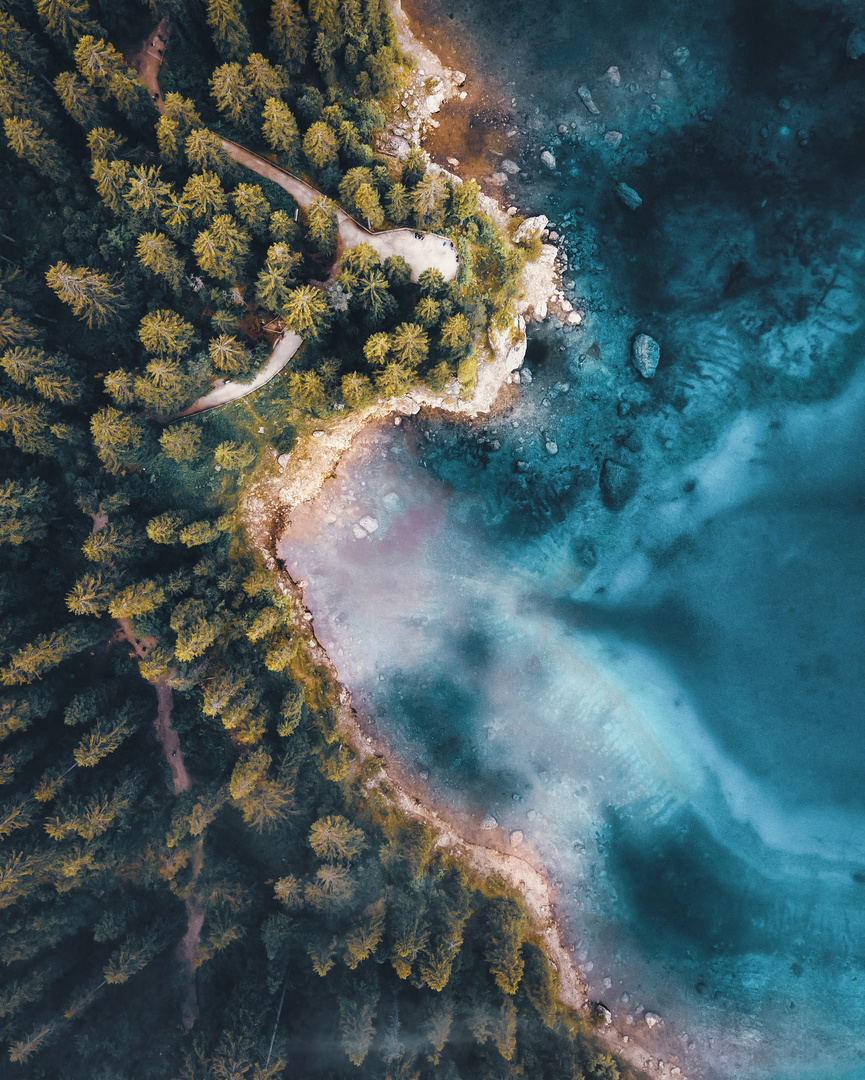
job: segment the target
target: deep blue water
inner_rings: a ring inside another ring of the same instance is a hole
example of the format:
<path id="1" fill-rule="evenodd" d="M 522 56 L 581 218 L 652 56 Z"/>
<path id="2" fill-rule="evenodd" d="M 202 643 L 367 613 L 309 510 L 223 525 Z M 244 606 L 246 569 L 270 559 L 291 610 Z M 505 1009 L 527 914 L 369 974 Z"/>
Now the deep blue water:
<path id="1" fill-rule="evenodd" d="M 281 548 L 344 680 L 404 761 L 429 778 L 431 790 L 540 852 L 560 885 L 560 911 L 595 997 L 607 1003 L 617 1024 L 692 1076 L 865 1077 L 865 561 L 865 421 L 863 71 L 843 53 L 853 17 L 840 4 L 667 5 L 535 5 L 495 24 L 497 76 L 532 125 L 510 197 L 552 218 L 571 258 L 570 295 L 586 316 L 578 331 L 536 331 L 526 361 L 534 376 L 512 408 L 477 427 L 420 417 L 367 436 L 314 507 L 296 512 Z M 629 342 L 638 329 L 657 335 L 663 359 L 650 384 L 628 362 Z M 632 214 L 610 192 L 619 178 L 640 190 L 645 205 Z M 470 43 L 485 7 L 449 4 Z M 589 84 L 602 115 L 593 120 L 572 91 Z M 552 147 L 561 168 L 552 175 L 536 164 L 540 146 Z M 602 138 L 613 125 L 626 136 L 616 158 Z M 612 62 L 622 71 L 621 88 L 602 78 Z M 659 1012 L 665 1023 L 649 1032 L 643 1011 Z"/>

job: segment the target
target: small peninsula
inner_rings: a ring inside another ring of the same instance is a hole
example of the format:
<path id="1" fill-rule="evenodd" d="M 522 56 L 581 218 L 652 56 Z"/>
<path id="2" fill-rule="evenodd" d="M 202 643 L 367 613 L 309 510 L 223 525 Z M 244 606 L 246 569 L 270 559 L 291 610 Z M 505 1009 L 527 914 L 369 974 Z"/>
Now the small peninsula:
<path id="1" fill-rule="evenodd" d="M 551 892 L 532 860 L 485 853 L 412 798 L 349 717 L 349 703 L 311 629 L 298 586 L 272 564 L 273 519 L 313 493 L 369 423 L 431 408 L 473 415 L 491 409 L 524 360 L 526 320 L 555 302 L 554 250 L 541 244 L 543 218 L 524 223 L 432 164 L 416 144 L 399 156 L 387 150 L 389 121 L 409 93 L 441 100 L 440 76 L 423 74 L 384 0 L 167 0 L 163 3 L 21 0 L 0 11 L 0 98 L 5 134 L 0 282 L 0 432 L 4 453 L 0 587 L 3 627 L 0 905 L 5 911 L 0 1008 L 7 1071 L 23 1078 L 76 1073 L 122 1077 L 384 1077 L 414 1080 L 520 1076 L 605 1080 L 631 1075 L 602 1037 L 605 1009 L 589 1007 L 550 914 Z"/>

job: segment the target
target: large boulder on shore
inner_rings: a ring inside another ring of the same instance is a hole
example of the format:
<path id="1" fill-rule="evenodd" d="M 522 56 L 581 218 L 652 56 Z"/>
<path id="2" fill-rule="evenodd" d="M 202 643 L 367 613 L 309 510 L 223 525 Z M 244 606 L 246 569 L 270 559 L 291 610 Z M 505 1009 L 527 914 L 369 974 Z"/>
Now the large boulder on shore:
<path id="1" fill-rule="evenodd" d="M 514 234 L 513 239 L 516 244 L 525 240 L 530 240 L 542 233 L 547 227 L 549 220 L 545 215 L 538 215 L 526 219 L 519 225 Z"/>
<path id="2" fill-rule="evenodd" d="M 603 503 L 611 511 L 618 512 L 629 502 L 636 492 L 638 484 L 638 476 L 634 469 L 613 459 L 606 459 L 603 464 L 599 479 L 599 487 Z"/>
<path id="3" fill-rule="evenodd" d="M 644 378 L 651 379 L 655 373 L 660 359 L 660 345 L 650 336 L 642 332 L 634 340 L 632 351 L 632 359 L 635 367 Z"/>

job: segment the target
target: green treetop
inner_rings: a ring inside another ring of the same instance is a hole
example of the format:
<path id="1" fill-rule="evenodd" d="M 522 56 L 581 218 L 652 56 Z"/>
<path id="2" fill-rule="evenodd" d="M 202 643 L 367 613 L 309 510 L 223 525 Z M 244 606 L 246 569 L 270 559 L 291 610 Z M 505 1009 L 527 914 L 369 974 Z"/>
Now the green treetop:
<path id="1" fill-rule="evenodd" d="M 207 0 L 206 20 L 217 51 L 220 55 L 230 60 L 244 59 L 251 51 L 251 42 L 246 25 L 240 0 Z"/>
<path id="2" fill-rule="evenodd" d="M 87 139 L 88 148 L 94 161 L 100 159 L 112 160 L 119 158 L 124 148 L 125 138 L 112 129 L 100 126 L 92 129 L 88 132 Z M 124 163 L 128 168 L 128 163 Z"/>
<path id="3" fill-rule="evenodd" d="M 255 234 L 261 236 L 265 235 L 268 228 L 271 210 L 270 204 L 259 185 L 252 183 L 244 183 L 238 185 L 232 193 L 232 200 L 237 217 Z"/>
<path id="4" fill-rule="evenodd" d="M 28 119 L 16 117 L 7 117 L 4 121 L 4 128 L 10 148 L 39 174 L 56 183 L 62 183 L 69 178 L 69 170 L 64 159 L 65 155 L 58 144 L 46 134 L 43 128 L 36 122 Z"/>
<path id="5" fill-rule="evenodd" d="M 324 253 L 332 251 L 335 244 L 338 224 L 336 210 L 333 203 L 325 197 L 321 196 L 313 201 L 306 210 L 306 230 L 308 241 L 314 250 Z"/>
<path id="6" fill-rule="evenodd" d="M 306 62 L 310 31 L 309 25 L 297 0 L 272 0 L 271 7 L 270 22 L 272 42 L 277 53 L 292 72 L 299 71 Z"/>
<path id="7" fill-rule="evenodd" d="M 386 198 L 387 215 L 390 221 L 396 225 L 402 224 L 407 218 L 411 209 L 411 196 L 402 182 L 396 182 L 391 187 Z"/>
<path id="8" fill-rule="evenodd" d="M 309 162 L 317 169 L 323 169 L 330 165 L 335 164 L 338 158 L 338 141 L 336 135 L 328 125 L 322 122 L 317 122 L 310 126 L 303 139 L 303 151 Z"/>
<path id="9" fill-rule="evenodd" d="M 193 251 L 201 269 L 218 280 L 230 281 L 239 275 L 247 259 L 250 248 L 250 239 L 248 234 L 238 226 L 230 215 L 219 215 L 214 218 L 210 227 L 199 233 L 193 244 Z"/>
<path id="10" fill-rule="evenodd" d="M 118 216 L 122 216 L 127 207 L 125 196 L 128 186 L 130 167 L 128 162 L 124 160 L 110 161 L 104 158 L 98 157 L 93 160 L 91 175 L 99 195 L 105 204 Z"/>
<path id="11" fill-rule="evenodd" d="M 247 83 L 262 104 L 271 98 L 279 99 L 286 86 L 286 80 L 265 57 L 257 53 L 253 53 L 248 57 L 244 70 L 244 75 Z"/>
<path id="12" fill-rule="evenodd" d="M 274 152 L 285 155 L 289 159 L 296 158 L 300 145 L 300 141 L 298 129 L 295 119 L 287 105 L 277 98 L 271 97 L 266 100 L 262 113 L 263 123 L 262 131 L 265 139 Z"/>
<path id="13" fill-rule="evenodd" d="M 169 237 L 157 231 L 152 231 L 139 236 L 136 250 L 136 254 L 141 263 L 153 273 L 166 279 L 173 290 L 178 293 L 182 286 L 184 271 L 183 261 L 176 246 Z"/>
<path id="14" fill-rule="evenodd" d="M 223 213 L 227 208 L 227 197 L 218 176 L 209 170 L 192 174 L 183 189 L 182 202 L 189 210 L 193 219 L 208 222 L 214 215 Z"/>
<path id="15" fill-rule="evenodd" d="M 411 367 L 417 367 L 426 359 L 428 351 L 428 338 L 423 328 L 413 323 L 401 323 L 394 331 L 392 337 L 392 352 L 396 359 Z"/>
<path id="16" fill-rule="evenodd" d="M 99 100 L 87 82 L 79 75 L 73 72 L 63 72 L 54 80 L 54 86 L 62 105 L 75 122 L 88 131 L 102 122 L 104 114 Z"/>
<path id="17" fill-rule="evenodd" d="M 45 126 L 52 125 L 53 116 L 38 88 L 28 72 L 23 68 L 5 51 L 0 51 L 0 117 L 25 116 Z"/>
<path id="18" fill-rule="evenodd" d="M 222 373 L 231 374 L 248 370 L 251 363 L 251 355 L 249 349 L 235 337 L 230 335 L 221 335 L 211 339 L 208 346 L 208 354 L 214 369 Z"/>
<path id="19" fill-rule="evenodd" d="M 231 167 L 231 159 L 223 147 L 221 139 L 217 134 L 204 128 L 196 128 L 190 132 L 185 143 L 185 148 L 187 159 L 193 168 L 205 170 L 209 169 L 221 174 Z"/>
<path id="20" fill-rule="evenodd" d="M 135 166 L 132 170 L 123 198 L 138 225 L 157 224 L 160 219 L 161 212 L 167 204 L 171 188 L 169 184 L 160 179 L 161 166 Z"/>
<path id="21" fill-rule="evenodd" d="M 219 110 L 237 127 L 245 127 L 249 123 L 254 97 L 252 89 L 246 80 L 243 67 L 237 61 L 222 65 L 214 70 L 210 80 L 211 94 Z"/>
<path id="22" fill-rule="evenodd" d="M 319 289 L 309 284 L 291 289 L 282 311 L 287 326 L 303 337 L 319 338 L 329 328 L 331 311 L 326 295 Z"/>
<path id="23" fill-rule="evenodd" d="M 66 262 L 58 262 L 45 274 L 48 284 L 61 300 L 68 305 L 76 316 L 86 322 L 89 327 L 102 326 L 119 313 L 125 305 L 122 288 L 117 279 L 91 270 L 87 267 L 72 268 Z"/>
<path id="24" fill-rule="evenodd" d="M 47 64 L 47 54 L 44 48 L 38 44 L 32 35 L 9 14 L 5 12 L 0 12 L 0 48 L 34 70 L 44 70 Z"/>
<path id="25" fill-rule="evenodd" d="M 140 324 L 139 337 L 146 350 L 158 357 L 172 357 L 178 359 L 188 352 L 198 337 L 192 325 L 171 310 L 156 310 L 145 315 Z"/>
<path id="26" fill-rule="evenodd" d="M 80 37 L 86 34 L 99 33 L 99 27 L 88 18 L 89 13 L 87 0 L 34 0 L 37 16 L 49 35 L 62 42 L 69 48 L 73 48 Z"/>

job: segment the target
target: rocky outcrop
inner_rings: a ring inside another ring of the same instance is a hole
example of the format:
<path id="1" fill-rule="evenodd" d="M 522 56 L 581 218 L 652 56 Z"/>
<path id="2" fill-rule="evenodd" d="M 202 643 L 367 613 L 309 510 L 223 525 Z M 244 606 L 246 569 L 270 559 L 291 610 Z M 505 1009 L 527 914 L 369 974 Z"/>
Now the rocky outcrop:
<path id="1" fill-rule="evenodd" d="M 847 39 L 846 50 L 847 56 L 851 59 L 856 60 L 865 55 L 865 25 L 858 25 L 852 31 Z"/>
<path id="2" fill-rule="evenodd" d="M 596 116 L 600 115 L 600 110 L 594 101 L 590 89 L 585 84 L 578 87 L 577 93 L 586 109 L 590 115 Z"/>
<path id="3" fill-rule="evenodd" d="M 548 150 L 544 150 L 540 155 L 540 161 L 549 170 L 554 171 L 557 166 L 556 157 Z"/>
<path id="4" fill-rule="evenodd" d="M 636 492 L 638 485 L 638 476 L 634 469 L 613 459 L 606 459 L 603 464 L 599 479 L 599 487 L 603 503 L 610 510 L 616 512 L 622 510 Z"/>
<path id="5" fill-rule="evenodd" d="M 514 242 L 518 243 L 540 235 L 547 227 L 549 220 L 545 215 L 539 215 L 525 219 L 515 231 L 513 238 Z"/>
<path id="6" fill-rule="evenodd" d="M 620 201 L 631 210 L 636 210 L 642 203 L 642 198 L 635 190 L 623 182 L 616 184 L 615 192 Z"/>
<path id="7" fill-rule="evenodd" d="M 632 359 L 635 367 L 644 378 L 651 379 L 655 373 L 660 359 L 660 345 L 650 336 L 642 332 L 635 338 L 632 349 Z"/>

